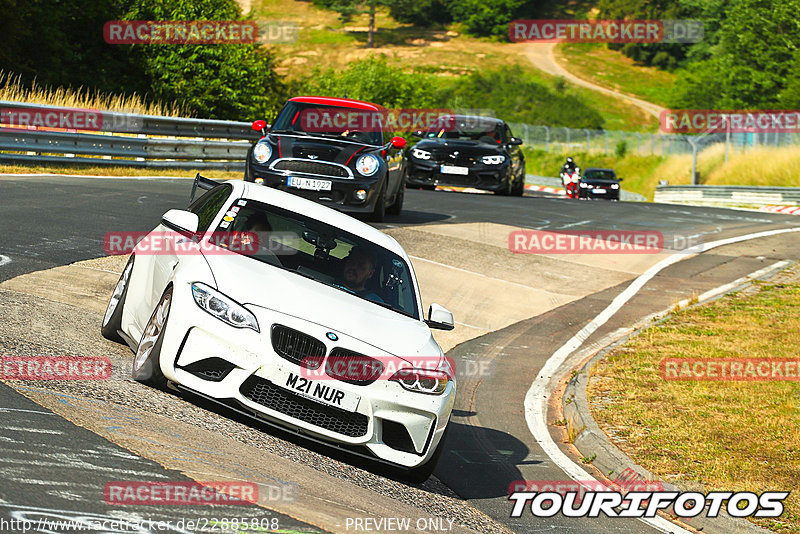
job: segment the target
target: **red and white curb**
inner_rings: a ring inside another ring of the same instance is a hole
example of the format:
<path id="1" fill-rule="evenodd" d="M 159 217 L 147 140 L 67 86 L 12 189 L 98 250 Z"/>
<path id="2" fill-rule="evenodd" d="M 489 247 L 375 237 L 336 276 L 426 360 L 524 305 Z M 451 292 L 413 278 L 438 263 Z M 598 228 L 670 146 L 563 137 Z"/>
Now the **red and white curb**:
<path id="1" fill-rule="evenodd" d="M 491 194 L 491 191 L 487 191 L 469 187 L 441 186 L 437 186 L 435 190 L 479 194 Z M 552 187 L 526 184 L 524 187 L 526 191 L 537 192 L 541 192 L 560 195 L 566 195 L 565 190 Z"/>
<path id="2" fill-rule="evenodd" d="M 772 205 L 764 206 L 759 209 L 761 211 L 765 211 L 779 213 L 789 214 L 800 215 L 800 206 L 788 206 Z"/>

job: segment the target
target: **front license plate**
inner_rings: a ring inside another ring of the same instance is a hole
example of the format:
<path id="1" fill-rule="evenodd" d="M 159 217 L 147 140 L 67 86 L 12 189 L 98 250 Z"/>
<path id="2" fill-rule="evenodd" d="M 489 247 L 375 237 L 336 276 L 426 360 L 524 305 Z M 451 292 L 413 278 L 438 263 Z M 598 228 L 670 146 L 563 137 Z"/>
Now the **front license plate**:
<path id="1" fill-rule="evenodd" d="M 597 188 L 592 190 L 592 192 L 596 194 L 603 194 L 607 192 L 607 190 L 602 188 Z"/>
<path id="2" fill-rule="evenodd" d="M 341 390 L 335 387 L 336 382 L 333 380 L 312 380 L 301 376 L 295 373 L 284 371 L 278 381 L 280 385 L 302 396 L 317 402 L 342 409 L 353 413 L 357 408 L 360 401 L 360 396 L 354 393 Z"/>
<path id="3" fill-rule="evenodd" d="M 332 187 L 332 182 L 327 180 L 323 180 L 297 177 L 287 177 L 287 186 L 300 189 L 320 191 L 330 191 Z"/>
<path id="4" fill-rule="evenodd" d="M 440 172 L 443 174 L 465 175 L 469 175 L 469 170 L 467 167 L 446 165 L 440 165 Z"/>

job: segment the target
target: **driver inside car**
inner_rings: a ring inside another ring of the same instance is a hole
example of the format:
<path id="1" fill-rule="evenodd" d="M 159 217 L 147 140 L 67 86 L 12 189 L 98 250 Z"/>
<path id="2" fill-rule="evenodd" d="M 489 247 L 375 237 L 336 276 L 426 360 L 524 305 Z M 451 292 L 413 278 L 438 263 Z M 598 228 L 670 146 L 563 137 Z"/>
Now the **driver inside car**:
<path id="1" fill-rule="evenodd" d="M 373 291 L 366 286 L 374 275 L 377 262 L 377 257 L 370 251 L 364 247 L 354 246 L 344 259 L 343 270 L 343 282 L 346 289 L 362 297 L 372 301 L 383 303 L 385 301 Z"/>

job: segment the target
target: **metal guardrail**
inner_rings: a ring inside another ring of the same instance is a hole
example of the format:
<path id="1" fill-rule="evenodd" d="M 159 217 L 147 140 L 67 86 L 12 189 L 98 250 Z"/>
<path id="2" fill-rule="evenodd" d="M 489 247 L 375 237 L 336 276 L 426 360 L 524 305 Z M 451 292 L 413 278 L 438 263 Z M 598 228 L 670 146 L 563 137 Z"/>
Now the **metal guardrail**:
<path id="1" fill-rule="evenodd" d="M 98 166 L 117 166 L 153 168 L 243 170 L 245 157 L 252 141 L 259 137 L 251 128 L 250 123 L 242 122 L 183 118 L 76 109 L 16 102 L 0 101 L 0 107 L 6 115 L 11 109 L 18 112 L 33 111 L 43 114 L 65 112 L 94 112 L 97 116 L 97 133 L 77 133 L 73 130 L 59 131 L 0 127 L 0 161 L 30 163 L 78 164 Z M 134 136 L 121 136 L 112 134 L 138 134 Z"/>
<path id="2" fill-rule="evenodd" d="M 657 186 L 654 198 L 654 202 L 711 205 L 765 206 L 770 205 L 800 205 L 800 187 L 773 187 L 751 186 L 721 185 L 700 185 L 694 186 L 684 185 Z"/>

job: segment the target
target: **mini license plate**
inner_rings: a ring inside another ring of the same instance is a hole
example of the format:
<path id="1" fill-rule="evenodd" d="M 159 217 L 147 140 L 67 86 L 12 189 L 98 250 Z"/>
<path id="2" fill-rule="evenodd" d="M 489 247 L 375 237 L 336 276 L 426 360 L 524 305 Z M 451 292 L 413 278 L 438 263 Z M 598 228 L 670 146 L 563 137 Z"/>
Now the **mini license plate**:
<path id="1" fill-rule="evenodd" d="M 287 177 L 287 186 L 300 189 L 319 191 L 330 191 L 332 187 L 332 182 L 327 180 L 323 180 L 297 177 Z"/>

